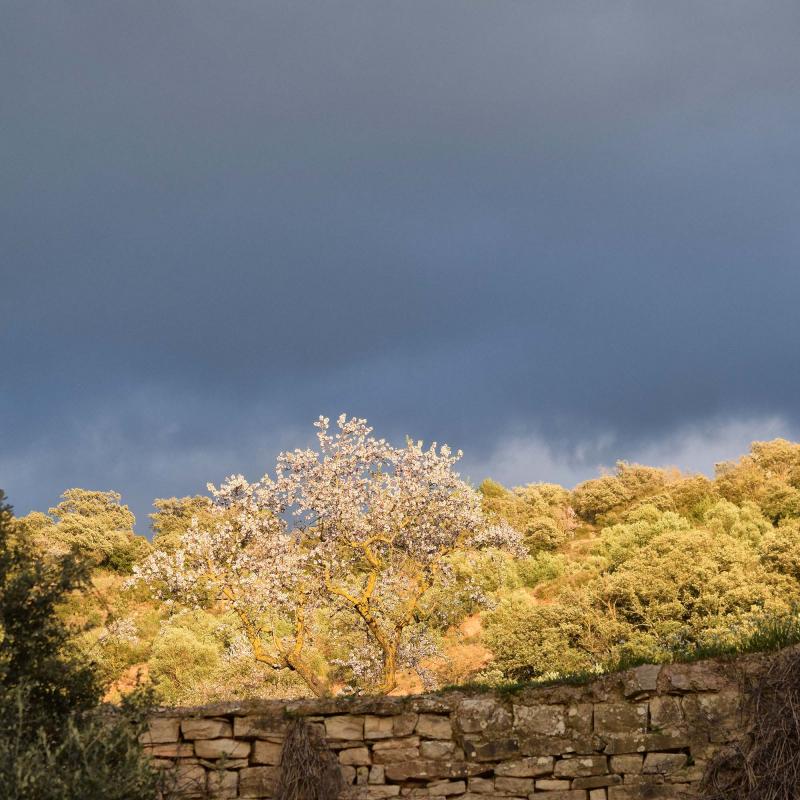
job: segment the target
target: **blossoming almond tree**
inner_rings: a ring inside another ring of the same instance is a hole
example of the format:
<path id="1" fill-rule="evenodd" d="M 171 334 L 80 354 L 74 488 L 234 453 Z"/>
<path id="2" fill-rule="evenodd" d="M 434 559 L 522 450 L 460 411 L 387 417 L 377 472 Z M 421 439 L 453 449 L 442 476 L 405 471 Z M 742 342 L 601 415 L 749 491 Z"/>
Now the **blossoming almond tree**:
<path id="1" fill-rule="evenodd" d="M 319 452 L 310 449 L 281 453 L 274 474 L 253 485 L 236 475 L 217 488 L 211 486 L 217 525 L 192 525 L 175 553 L 154 552 L 134 573 L 151 585 L 162 598 L 193 604 L 220 599 L 232 605 L 255 659 L 276 669 L 293 669 L 317 696 L 332 692 L 326 671 L 312 668 L 309 653 L 317 636 L 319 615 L 347 614 L 365 635 L 368 646 L 351 656 L 349 664 L 357 690 L 387 693 L 397 686 L 397 669 L 405 665 L 419 670 L 421 659 L 431 652 L 420 636 L 420 622 L 430 610 L 425 604 L 431 589 L 450 580 L 446 558 L 457 549 L 493 546 L 520 551 L 521 536 L 508 526 L 489 526 L 481 513 L 479 496 L 452 469 L 461 455 L 435 443 L 425 450 L 420 442 L 409 441 L 399 449 L 373 436 L 365 420 L 340 416 L 333 434 L 327 418 L 317 420 Z"/>

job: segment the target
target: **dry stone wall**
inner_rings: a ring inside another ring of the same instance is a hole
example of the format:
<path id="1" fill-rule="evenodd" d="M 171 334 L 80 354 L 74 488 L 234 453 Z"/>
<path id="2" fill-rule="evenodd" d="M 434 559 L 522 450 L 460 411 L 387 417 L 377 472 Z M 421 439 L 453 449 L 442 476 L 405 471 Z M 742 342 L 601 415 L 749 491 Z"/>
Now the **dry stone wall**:
<path id="1" fill-rule="evenodd" d="M 742 676 L 762 669 L 766 657 L 750 657 L 733 662 L 705 662 L 660 666 L 646 665 L 581 686 L 538 687 L 507 694 L 455 692 L 423 696 L 315 699 L 289 702 L 255 701 L 161 711 L 151 718 L 143 743 L 157 765 L 174 771 L 182 797 L 273 798 L 279 778 L 283 740 L 290 718 L 302 716 L 322 734 L 337 756 L 350 796 L 368 798 L 448 798 L 452 800 L 485 800 L 492 797 L 555 800 L 627 800 L 631 798 L 694 798 L 708 760 L 720 748 L 740 737 L 743 724 L 740 713 Z"/>

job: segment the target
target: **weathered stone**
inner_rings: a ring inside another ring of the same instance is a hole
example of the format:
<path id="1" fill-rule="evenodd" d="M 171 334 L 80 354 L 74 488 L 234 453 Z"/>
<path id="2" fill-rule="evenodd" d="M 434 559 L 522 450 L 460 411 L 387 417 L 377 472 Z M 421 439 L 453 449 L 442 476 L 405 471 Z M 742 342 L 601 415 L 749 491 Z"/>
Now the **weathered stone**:
<path id="1" fill-rule="evenodd" d="M 685 790 L 675 785 L 641 785 L 637 784 L 612 787 L 608 787 L 608 800 L 679 800 L 688 796 Z"/>
<path id="2" fill-rule="evenodd" d="M 699 662 L 694 664 L 671 664 L 662 668 L 662 679 L 667 690 L 680 693 L 710 691 L 719 691 L 726 687 L 727 680 L 713 669 L 713 664 L 706 662 Z"/>
<path id="3" fill-rule="evenodd" d="M 419 715 L 416 713 L 405 713 L 393 717 L 393 736 L 400 737 L 411 735 L 415 729 Z"/>
<path id="4" fill-rule="evenodd" d="M 368 715 L 364 717 L 364 738 L 368 740 L 383 739 L 391 738 L 394 734 L 394 719 L 389 716 L 380 716 Z"/>
<path id="5" fill-rule="evenodd" d="M 528 733 L 544 734 L 550 736 L 560 736 L 566 732 L 566 722 L 565 707 L 558 705 L 539 705 L 531 706 L 513 705 L 514 717 L 514 727 L 521 729 Z"/>
<path id="6" fill-rule="evenodd" d="M 553 771 L 554 762 L 554 758 L 550 756 L 542 756 L 540 757 L 530 757 L 506 761 L 497 764 L 494 771 L 496 776 L 521 777 L 536 777 L 549 774 Z"/>
<path id="7" fill-rule="evenodd" d="M 325 729 L 325 734 L 328 739 L 338 740 L 362 740 L 364 737 L 364 718 L 359 716 L 341 715 L 326 717 L 324 721 Z"/>
<path id="8" fill-rule="evenodd" d="M 567 715 L 566 719 L 568 730 L 576 733 L 586 735 L 591 733 L 593 729 L 593 704 L 589 703 L 579 703 L 581 704 L 572 705 L 567 708 Z"/>
<path id="9" fill-rule="evenodd" d="M 148 722 L 148 729 L 139 738 L 140 742 L 144 744 L 156 744 L 177 742 L 179 738 L 180 721 L 178 718 L 158 717 L 153 717 Z"/>
<path id="10" fill-rule="evenodd" d="M 547 755 L 559 756 L 567 754 L 592 754 L 603 749 L 603 744 L 598 736 L 570 736 L 556 737 L 533 734 L 525 734 L 520 737 L 520 755 L 532 756 Z"/>
<path id="11" fill-rule="evenodd" d="M 282 739 L 285 735 L 288 725 L 288 720 L 282 716 L 276 715 L 270 716 L 254 716 L 234 717 L 234 726 L 233 737 L 239 739 L 257 738 L 266 739 Z"/>
<path id="12" fill-rule="evenodd" d="M 635 774 L 639 774 L 642 772 L 643 756 L 639 755 L 615 755 L 610 758 L 610 766 L 612 772 L 622 774 L 626 773 Z"/>
<path id="13" fill-rule="evenodd" d="M 395 781 L 418 780 L 441 778 L 463 778 L 491 772 L 491 765 L 473 763 L 461 761 L 444 760 L 440 761 L 417 760 L 385 765 L 385 775 L 387 780 Z"/>
<path id="14" fill-rule="evenodd" d="M 378 800 L 380 798 L 394 797 L 399 795 L 401 787 L 397 785 L 373 785 L 366 788 L 366 797 L 372 799 Z"/>
<path id="15" fill-rule="evenodd" d="M 368 784 L 381 784 L 385 783 L 385 769 L 383 765 L 379 764 L 375 764 L 370 767 L 368 779 Z"/>
<path id="16" fill-rule="evenodd" d="M 371 762 L 369 748 L 363 747 L 354 747 L 346 749 L 340 751 L 338 756 L 340 764 L 345 765 L 358 766 L 369 765 Z"/>
<path id="17" fill-rule="evenodd" d="M 507 730 L 511 727 L 513 720 L 512 713 L 493 697 L 471 697 L 463 699 L 458 708 L 457 719 L 461 731 L 467 733 L 476 733 L 489 730 L 495 732 Z"/>
<path id="18" fill-rule="evenodd" d="M 464 750 L 466 757 L 475 761 L 495 761 L 511 757 L 519 753 L 519 741 L 516 739 L 504 739 L 488 741 L 489 742 L 464 739 Z"/>
<path id="19" fill-rule="evenodd" d="M 373 750 L 373 759 L 375 763 L 386 764 L 415 760 L 420 758 L 420 748 L 412 747 L 408 748 L 396 748 L 384 750 Z"/>
<path id="20" fill-rule="evenodd" d="M 425 759 L 437 759 L 446 758 L 453 755 L 455 748 L 455 744 L 453 741 L 437 740 L 428 740 L 421 743 L 419 748 L 420 756 Z"/>
<path id="21" fill-rule="evenodd" d="M 253 743 L 252 758 L 252 763 L 258 765 L 279 765 L 281 762 L 283 745 L 273 742 L 257 740 Z"/>
<path id="22" fill-rule="evenodd" d="M 236 740 L 231 738 L 220 738 L 209 740 L 196 740 L 194 745 L 195 749 L 195 754 L 200 758 L 208 759 L 212 760 L 222 758 L 245 758 L 249 755 L 251 746 L 249 742 Z"/>
<path id="23" fill-rule="evenodd" d="M 231 724 L 228 720 L 222 719 L 215 719 L 192 718 L 181 721 L 181 731 L 184 739 L 190 740 L 199 739 L 206 739 L 229 738 L 233 736 L 233 729 Z"/>
<path id="24" fill-rule="evenodd" d="M 678 749 L 690 746 L 691 742 L 687 734 L 671 731 L 663 734 L 644 734 L 640 733 L 630 736 L 620 735 L 607 737 L 604 752 L 611 755 L 629 753 L 641 753 L 653 750 Z"/>
<path id="25" fill-rule="evenodd" d="M 449 717 L 432 714 L 420 714 L 414 731 L 421 736 L 433 739 L 448 739 L 452 738 L 452 724 Z"/>
<path id="26" fill-rule="evenodd" d="M 602 787 L 607 787 L 622 784 L 622 777 L 619 775 L 600 775 L 602 776 L 582 777 L 575 778 L 572 782 L 572 788 L 591 789 Z"/>
<path id="27" fill-rule="evenodd" d="M 218 770 L 221 766 L 229 770 L 235 770 L 249 765 L 249 758 L 224 758 L 224 762 L 217 759 L 212 760 L 198 759 L 198 763 L 210 770 Z"/>
<path id="28" fill-rule="evenodd" d="M 708 731 L 710 740 L 717 742 L 727 741 L 732 733 L 739 729 L 741 698 L 738 692 L 724 691 L 716 694 L 706 693 L 696 694 L 682 698 L 682 706 L 686 719 L 688 727 L 695 730 L 700 729 Z"/>
<path id="29" fill-rule="evenodd" d="M 683 714 L 680 700 L 674 696 L 667 695 L 652 698 L 649 703 L 650 719 L 650 728 L 654 730 L 659 729 L 671 728 L 681 724 L 683 721 Z"/>
<path id="30" fill-rule="evenodd" d="M 209 771 L 207 778 L 207 789 L 208 793 L 211 798 L 233 798 L 237 797 L 238 789 L 238 772 L 226 770 Z"/>
<path id="31" fill-rule="evenodd" d="M 192 798 L 205 797 L 207 788 L 206 779 L 206 771 L 202 766 L 195 764 L 177 766 L 173 774 L 173 778 L 175 794 L 182 798 Z"/>
<path id="32" fill-rule="evenodd" d="M 606 788 L 597 788 L 589 791 L 589 800 L 607 800 Z"/>
<path id="33" fill-rule="evenodd" d="M 594 706 L 594 731 L 601 736 L 609 734 L 622 734 L 629 735 L 646 731 L 648 718 L 648 707 L 646 703 L 639 704 L 621 703 L 601 703 Z"/>
<path id="34" fill-rule="evenodd" d="M 446 796 L 459 794 L 463 794 L 466 790 L 466 783 L 463 780 L 459 781 L 441 781 L 429 784 L 427 788 L 430 796 Z"/>
<path id="35" fill-rule="evenodd" d="M 494 780 L 490 778 L 474 777 L 469 779 L 468 786 L 470 792 L 482 794 L 494 794 Z"/>
<path id="36" fill-rule="evenodd" d="M 495 778 L 495 789 L 498 793 L 502 792 L 512 795 L 526 795 L 534 791 L 534 780 L 531 778 L 499 776 Z"/>
<path id="37" fill-rule="evenodd" d="M 369 767 L 365 766 L 358 766 L 356 769 L 356 785 L 363 786 L 368 784 Z"/>
<path id="38" fill-rule="evenodd" d="M 535 787 L 537 792 L 550 791 L 559 791 L 569 789 L 571 784 L 570 780 L 560 779 L 551 779 L 536 780 Z"/>
<path id="39" fill-rule="evenodd" d="M 344 784 L 349 786 L 355 782 L 356 776 L 356 768 L 352 766 L 348 765 L 340 766 L 340 771 Z"/>
<path id="40" fill-rule="evenodd" d="M 586 790 L 581 790 L 568 789 L 560 791 L 549 791 L 541 800 L 586 800 L 587 796 Z"/>
<path id="41" fill-rule="evenodd" d="M 372 746 L 374 751 L 380 751 L 392 749 L 406 749 L 420 746 L 420 736 L 412 736 L 393 739 L 388 739 L 376 742 Z"/>
<path id="42" fill-rule="evenodd" d="M 280 768 L 268 766 L 258 766 L 241 769 L 239 773 L 239 797 L 246 798 L 267 798 L 275 795 L 280 776 Z"/>
<path id="43" fill-rule="evenodd" d="M 190 743 L 182 743 L 174 742 L 163 744 L 145 745 L 143 749 L 150 756 L 154 758 L 184 758 L 194 756 L 194 746 Z"/>
<path id="44" fill-rule="evenodd" d="M 637 667 L 629 671 L 625 679 L 623 691 L 625 697 L 631 697 L 651 692 L 655 692 L 657 688 L 659 675 L 661 671 L 661 665 L 648 665 L 650 664 Z"/>
<path id="45" fill-rule="evenodd" d="M 567 777 L 571 778 L 592 776 L 606 774 L 608 768 L 606 756 L 592 755 L 594 756 L 579 756 L 572 758 L 556 761 L 553 773 L 556 777 Z"/>
<path id="46" fill-rule="evenodd" d="M 643 774 L 667 774 L 675 771 L 683 767 L 687 761 L 687 755 L 684 753 L 648 753 L 645 758 L 643 766 Z"/>

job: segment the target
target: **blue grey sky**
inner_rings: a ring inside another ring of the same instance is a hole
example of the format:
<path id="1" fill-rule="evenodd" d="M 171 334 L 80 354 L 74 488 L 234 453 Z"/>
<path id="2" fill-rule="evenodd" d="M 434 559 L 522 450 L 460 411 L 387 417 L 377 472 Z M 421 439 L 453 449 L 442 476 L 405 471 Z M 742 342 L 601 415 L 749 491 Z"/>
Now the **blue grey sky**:
<path id="1" fill-rule="evenodd" d="M 270 469 L 278 450 L 311 442 L 313 418 L 345 412 L 369 418 L 381 435 L 443 440 L 465 451 L 463 473 L 476 482 L 489 474 L 511 484 L 553 479 L 570 485 L 620 458 L 712 471 L 714 461 L 741 453 L 752 439 L 800 436 L 800 4 L 779 1 L 691 0 L 579 3 L 568 0 L 288 0 L 284 2 L 36 2 L 0 3 L 0 336 L 2 343 L 0 482 L 19 512 L 50 507 L 71 486 L 120 490 L 145 532 L 152 498 L 193 493 L 235 471 L 254 479 Z"/>

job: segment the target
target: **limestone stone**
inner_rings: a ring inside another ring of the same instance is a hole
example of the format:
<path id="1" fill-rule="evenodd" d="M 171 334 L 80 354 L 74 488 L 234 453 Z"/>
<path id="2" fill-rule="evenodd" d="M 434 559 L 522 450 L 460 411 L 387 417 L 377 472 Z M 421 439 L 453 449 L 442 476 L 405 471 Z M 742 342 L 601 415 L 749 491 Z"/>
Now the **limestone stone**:
<path id="1" fill-rule="evenodd" d="M 208 772 L 207 781 L 207 789 L 209 797 L 214 798 L 233 798 L 237 797 L 238 789 L 238 772 L 227 770 L 214 770 Z"/>
<path id="2" fill-rule="evenodd" d="M 572 782 L 572 788 L 592 789 L 602 787 L 612 786 L 621 784 L 623 781 L 621 775 L 601 775 L 603 776 L 581 777 L 575 778 Z"/>
<path id="3" fill-rule="evenodd" d="M 351 785 L 355 782 L 356 776 L 356 768 L 352 766 L 348 765 L 340 766 L 340 772 L 342 776 L 342 779 L 345 785 Z"/>
<path id="4" fill-rule="evenodd" d="M 284 716 L 274 715 L 259 715 L 234 717 L 234 726 L 233 737 L 239 739 L 257 738 L 266 739 L 282 739 L 285 735 L 289 722 Z"/>
<path id="5" fill-rule="evenodd" d="M 610 761 L 611 771 L 615 773 L 623 774 L 627 773 L 632 774 L 639 774 L 642 772 L 643 760 L 643 755 L 619 755 L 611 756 Z"/>
<path id="6" fill-rule="evenodd" d="M 414 731 L 421 736 L 433 739 L 448 739 L 452 738 L 452 724 L 450 718 L 441 715 L 429 714 L 420 714 Z"/>
<path id="7" fill-rule="evenodd" d="M 662 668 L 661 665 L 648 665 L 650 664 L 637 667 L 629 671 L 625 679 L 623 691 L 625 697 L 631 697 L 656 691 L 658 683 L 658 679 Z"/>
<path id="8" fill-rule="evenodd" d="M 566 732 L 566 717 L 564 705 L 537 705 L 531 706 L 513 705 L 514 717 L 514 727 L 521 729 L 528 733 L 542 734 L 552 736 L 560 736 Z"/>
<path id="9" fill-rule="evenodd" d="M 155 717 L 148 720 L 148 730 L 139 737 L 142 744 L 156 744 L 177 742 L 179 738 L 180 722 L 179 718 Z"/>
<path id="10" fill-rule="evenodd" d="M 468 759 L 476 761 L 495 761 L 509 758 L 518 754 L 520 750 L 519 740 L 514 738 L 487 741 L 464 739 L 464 751 Z"/>
<path id="11" fill-rule="evenodd" d="M 163 744 L 145 745 L 144 749 L 147 754 L 155 758 L 182 758 L 194 756 L 194 746 L 190 743 L 182 743 L 174 742 Z"/>
<path id="12" fill-rule="evenodd" d="M 175 793 L 182 798 L 203 798 L 206 794 L 206 771 L 201 765 L 195 764 L 179 765 L 175 770 L 173 774 Z"/>
<path id="13" fill-rule="evenodd" d="M 428 740 L 421 743 L 419 748 L 420 756 L 425 759 L 437 759 L 446 758 L 454 753 L 456 744 L 452 741 L 438 740 Z"/>
<path id="14" fill-rule="evenodd" d="M 600 703 L 595 705 L 594 712 L 594 731 L 600 735 L 611 734 L 622 734 L 629 735 L 646 731 L 648 719 L 648 705 L 644 703 L 637 704 L 627 703 Z"/>
<path id="15" fill-rule="evenodd" d="M 607 800 L 607 794 L 605 788 L 597 788 L 589 791 L 589 800 Z"/>
<path id="16" fill-rule="evenodd" d="M 379 764 L 375 764 L 370 767 L 368 779 L 368 784 L 381 784 L 385 783 L 385 769 L 383 765 Z"/>
<path id="17" fill-rule="evenodd" d="M 401 787 L 398 785 L 374 785 L 366 787 L 366 797 L 375 799 L 399 796 Z"/>
<path id="18" fill-rule="evenodd" d="M 277 788 L 280 776 L 280 768 L 272 766 L 258 766 L 241 769 L 239 773 L 239 798 L 266 798 L 274 796 Z"/>
<path id="19" fill-rule="evenodd" d="M 644 774 L 667 774 L 675 771 L 683 767 L 687 761 L 687 755 L 684 753 L 648 753 L 644 760 L 643 771 Z"/>
<path id="20" fill-rule="evenodd" d="M 356 785 L 363 786 L 368 784 L 369 767 L 365 766 L 358 766 L 356 769 Z"/>
<path id="21" fill-rule="evenodd" d="M 493 794 L 495 788 L 493 779 L 490 778 L 474 777 L 469 779 L 468 786 L 470 792 L 482 794 Z"/>
<path id="22" fill-rule="evenodd" d="M 405 713 L 393 717 L 393 736 L 400 737 L 411 735 L 414 731 L 419 715 L 416 713 Z"/>
<path id="23" fill-rule="evenodd" d="M 251 747 L 250 742 L 240 741 L 230 738 L 218 738 L 220 739 L 202 740 L 196 740 L 194 745 L 195 749 L 195 754 L 200 758 L 208 759 L 212 760 L 222 758 L 245 758 L 249 755 Z"/>
<path id="24" fill-rule="evenodd" d="M 593 726 L 593 704 L 589 703 L 581 703 L 572 705 L 567 708 L 567 716 L 566 721 L 568 730 L 580 734 L 591 734 Z"/>
<path id="25" fill-rule="evenodd" d="M 606 756 L 591 755 L 593 756 L 579 756 L 572 758 L 556 761 L 553 774 L 557 777 L 567 777 L 572 778 L 593 776 L 606 774 L 608 767 Z"/>
<path id="26" fill-rule="evenodd" d="M 466 782 L 462 780 L 460 781 L 441 781 L 429 784 L 427 788 L 430 796 L 445 796 L 463 794 L 466 790 Z"/>
<path id="27" fill-rule="evenodd" d="M 558 791 L 568 789 L 570 788 L 571 782 L 565 779 L 557 779 L 551 778 L 549 779 L 536 780 L 535 787 L 537 792 L 550 791 Z"/>
<path id="28" fill-rule="evenodd" d="M 345 765 L 358 766 L 369 765 L 371 762 L 369 748 L 362 746 L 349 748 L 340 751 L 338 756 L 340 764 Z"/>
<path id="29" fill-rule="evenodd" d="M 500 776 L 495 778 L 495 791 L 515 795 L 526 795 L 534 791 L 534 782 L 533 778 L 512 777 Z"/>
<path id="30" fill-rule="evenodd" d="M 249 765 L 249 758 L 237 758 L 233 759 L 225 757 L 223 765 L 225 769 L 235 770 Z M 218 759 L 212 760 L 198 759 L 198 763 L 210 770 L 216 770 L 220 769 L 221 763 Z"/>
<path id="31" fill-rule="evenodd" d="M 253 764 L 260 765 L 279 765 L 281 762 L 283 745 L 277 743 L 268 741 L 256 740 L 253 744 L 252 756 L 251 759 Z"/>
<path id="32" fill-rule="evenodd" d="M 550 791 L 545 795 L 543 796 L 542 800 L 587 800 L 587 794 L 586 790 L 568 789 L 563 790 Z"/>
<path id="33" fill-rule="evenodd" d="M 364 738 L 370 740 L 391 738 L 394 734 L 394 719 L 389 716 L 380 716 L 368 715 L 364 717 Z"/>
<path id="34" fill-rule="evenodd" d="M 336 740 L 362 740 L 364 737 L 364 718 L 359 716 L 343 715 L 326 717 L 324 721 L 326 738 Z"/>
<path id="35" fill-rule="evenodd" d="M 519 759 L 504 761 L 496 765 L 495 770 L 495 775 L 499 776 L 518 777 L 536 777 L 549 774 L 553 771 L 554 759 L 550 756 L 542 756 L 540 757 L 530 757 Z"/>
<path id="36" fill-rule="evenodd" d="M 493 697 L 471 697 L 463 699 L 458 708 L 457 719 L 461 731 L 467 733 L 476 733 L 486 731 L 502 731 L 507 730 L 511 727 L 513 720 L 512 713 Z"/>
<path id="37" fill-rule="evenodd" d="M 375 763 L 386 764 L 402 762 L 420 758 L 420 748 L 414 747 L 408 748 L 395 748 L 383 750 L 373 750 L 373 758 Z"/>
<path id="38" fill-rule="evenodd" d="M 727 683 L 724 677 L 715 671 L 710 663 L 699 662 L 694 664 L 671 664 L 663 667 L 663 678 L 669 691 L 681 693 L 709 691 L 715 692 L 724 689 Z"/>
<path id="39" fill-rule="evenodd" d="M 228 720 L 211 718 L 199 718 L 191 719 L 184 719 L 181 723 L 181 731 L 184 739 L 190 740 L 199 739 L 206 739 L 229 738 L 233 736 L 233 729 L 231 724 Z"/>
<path id="40" fill-rule="evenodd" d="M 399 748 L 403 749 L 419 747 L 421 741 L 419 736 L 410 736 L 401 738 L 387 739 L 373 743 L 373 751 L 380 751 Z"/>
<path id="41" fill-rule="evenodd" d="M 439 778 L 463 778 L 483 774 L 491 771 L 491 765 L 470 763 L 462 761 L 444 760 L 438 761 L 419 760 L 385 765 L 385 775 L 387 780 L 396 781 L 421 780 Z"/>
<path id="42" fill-rule="evenodd" d="M 670 728 L 679 725 L 683 722 L 683 714 L 680 699 L 674 696 L 666 695 L 665 696 L 653 697 L 650 701 L 649 705 L 650 717 L 650 725 L 651 729 L 661 729 Z"/>

